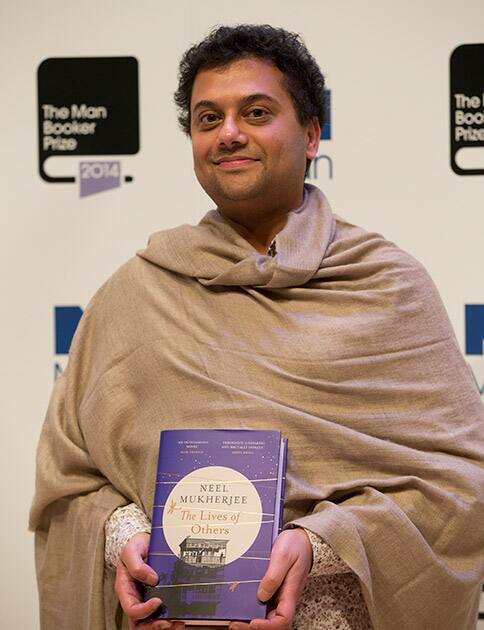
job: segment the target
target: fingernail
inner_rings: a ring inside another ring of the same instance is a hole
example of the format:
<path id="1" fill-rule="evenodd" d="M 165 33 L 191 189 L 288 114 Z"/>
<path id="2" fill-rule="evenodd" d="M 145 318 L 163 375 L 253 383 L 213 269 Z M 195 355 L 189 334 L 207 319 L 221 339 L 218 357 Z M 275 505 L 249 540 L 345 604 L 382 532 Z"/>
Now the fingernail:
<path id="1" fill-rule="evenodd" d="M 268 592 L 264 589 L 260 588 L 257 592 L 257 596 L 259 600 L 263 602 L 267 601 L 271 597 L 271 593 Z"/>
<path id="2" fill-rule="evenodd" d="M 144 584 L 148 586 L 153 587 L 157 586 L 158 582 L 158 581 L 155 577 L 150 574 L 147 574 L 143 581 Z"/>

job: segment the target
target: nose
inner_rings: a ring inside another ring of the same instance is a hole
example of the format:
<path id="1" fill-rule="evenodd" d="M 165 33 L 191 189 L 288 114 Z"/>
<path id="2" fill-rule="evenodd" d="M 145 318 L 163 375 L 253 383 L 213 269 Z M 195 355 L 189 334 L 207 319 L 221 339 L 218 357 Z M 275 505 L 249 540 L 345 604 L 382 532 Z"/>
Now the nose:
<path id="1" fill-rule="evenodd" d="M 222 148 L 231 148 L 237 145 L 244 145 L 247 141 L 247 137 L 242 131 L 236 119 L 231 116 L 226 116 L 223 123 L 219 128 L 218 141 L 218 146 Z"/>

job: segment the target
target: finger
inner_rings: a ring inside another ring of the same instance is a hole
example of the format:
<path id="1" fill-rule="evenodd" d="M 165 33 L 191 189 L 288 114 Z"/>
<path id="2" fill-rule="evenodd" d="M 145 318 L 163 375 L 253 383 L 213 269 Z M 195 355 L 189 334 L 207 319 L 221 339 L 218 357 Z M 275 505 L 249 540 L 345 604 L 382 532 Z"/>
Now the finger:
<path id="1" fill-rule="evenodd" d="M 161 605 L 161 601 L 157 598 L 153 598 L 144 603 L 136 604 L 126 608 L 123 607 L 123 610 L 128 617 L 133 621 L 137 622 L 142 621 L 151 616 Z"/>
<path id="2" fill-rule="evenodd" d="M 229 630 L 289 630 L 291 627 L 292 619 L 288 619 L 277 615 L 276 611 L 272 611 L 269 615 L 267 619 L 254 619 L 249 624 L 242 622 L 232 622 L 229 626 Z"/>
<path id="3" fill-rule="evenodd" d="M 295 561 L 294 556 L 286 551 L 284 543 L 278 545 L 276 541 L 271 553 L 270 563 L 266 573 L 261 581 L 257 594 L 258 599 L 263 602 L 268 601 L 278 590 Z"/>
<path id="4" fill-rule="evenodd" d="M 179 621 L 161 620 L 148 620 L 146 621 L 138 621 L 133 623 L 133 630 L 184 630 L 185 626 L 183 622 Z"/>
<path id="5" fill-rule="evenodd" d="M 295 562 L 289 571 L 282 585 L 276 594 L 276 608 L 269 612 L 266 620 L 253 620 L 250 627 L 254 630 L 282 630 L 291 628 L 293 620 L 295 615 L 296 607 L 305 584 L 306 572 L 303 566 Z"/>
<path id="6" fill-rule="evenodd" d="M 290 628 L 290 624 L 288 620 L 279 616 L 273 610 L 273 613 L 265 619 L 255 619 L 247 623 L 239 621 L 230 623 L 228 630 L 256 630 L 259 628 L 275 628 L 284 627 Z"/>
<path id="7" fill-rule="evenodd" d="M 162 603 L 160 598 L 150 598 L 147 602 L 143 602 L 139 591 L 135 582 L 124 565 L 120 562 L 117 569 L 115 587 L 121 606 L 126 615 L 132 619 L 144 619 L 153 613 Z"/>
<path id="8" fill-rule="evenodd" d="M 292 626 L 292 619 L 288 619 L 284 617 L 280 617 L 277 613 L 272 616 L 265 619 L 256 619 L 251 621 L 249 626 L 249 630 L 289 630 Z"/>
<path id="9" fill-rule="evenodd" d="M 133 630 L 171 630 L 172 626 L 169 622 L 163 621 L 155 621 L 139 621 L 133 622 L 132 626 Z"/>
<path id="10" fill-rule="evenodd" d="M 131 576 L 140 582 L 153 586 L 157 584 L 159 579 L 157 573 L 149 565 L 144 562 L 144 555 L 145 551 L 142 545 L 129 544 L 125 546 L 121 555 L 121 561 L 127 568 Z"/>
<path id="11" fill-rule="evenodd" d="M 259 624 L 254 628 L 280 628 L 291 627 L 292 623 L 300 596 L 304 588 L 306 573 L 303 567 L 295 563 L 291 568 L 286 577 L 284 582 L 276 595 L 276 608 L 269 613 L 266 621 L 271 621 L 271 625 L 265 623 Z"/>
<path id="12" fill-rule="evenodd" d="M 261 630 L 264 628 L 279 628 L 292 627 L 292 623 L 295 615 L 296 606 L 298 598 L 294 597 L 289 598 L 287 597 L 279 601 L 276 609 L 274 610 L 272 615 L 265 621 L 269 621 L 269 624 L 260 625 Z"/>

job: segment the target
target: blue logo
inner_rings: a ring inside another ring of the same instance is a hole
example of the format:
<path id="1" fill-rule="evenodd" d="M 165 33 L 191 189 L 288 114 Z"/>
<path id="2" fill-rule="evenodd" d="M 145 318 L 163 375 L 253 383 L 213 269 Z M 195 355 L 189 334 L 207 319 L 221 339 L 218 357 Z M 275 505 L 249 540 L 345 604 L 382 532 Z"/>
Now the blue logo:
<path id="1" fill-rule="evenodd" d="M 484 304 L 465 304 L 465 335 L 466 355 L 483 355 L 484 325 Z"/>
<path id="2" fill-rule="evenodd" d="M 73 338 L 83 312 L 82 308 L 78 306 L 54 306 L 54 313 L 55 335 L 55 351 L 56 359 L 54 362 L 54 382 L 62 374 L 67 364 L 68 356 Z"/>
<path id="3" fill-rule="evenodd" d="M 320 140 L 331 140 L 331 90 L 325 90 L 325 104 L 324 119 L 325 121 L 321 129 Z"/>
<path id="4" fill-rule="evenodd" d="M 56 306 L 54 310 L 55 312 L 55 353 L 59 355 L 68 354 L 75 331 L 83 313 L 82 309 L 78 306 Z"/>
<path id="5" fill-rule="evenodd" d="M 309 169 L 307 176 L 308 179 L 319 179 L 322 173 L 329 179 L 333 179 L 333 161 L 329 154 L 318 154 L 313 160 Z M 325 90 L 325 106 L 324 119 L 325 121 L 321 129 L 320 138 L 323 141 L 330 141 L 332 138 L 332 127 L 331 114 L 332 110 L 331 101 L 331 90 Z"/>

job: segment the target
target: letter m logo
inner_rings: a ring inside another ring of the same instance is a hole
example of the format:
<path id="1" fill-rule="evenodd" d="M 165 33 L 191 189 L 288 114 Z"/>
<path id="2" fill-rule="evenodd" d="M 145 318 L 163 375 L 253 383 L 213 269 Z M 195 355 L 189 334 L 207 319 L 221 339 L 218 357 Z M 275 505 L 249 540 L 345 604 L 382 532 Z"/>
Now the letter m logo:
<path id="1" fill-rule="evenodd" d="M 484 304 L 467 304 L 465 307 L 465 333 L 466 355 L 483 355 L 484 325 Z"/>

